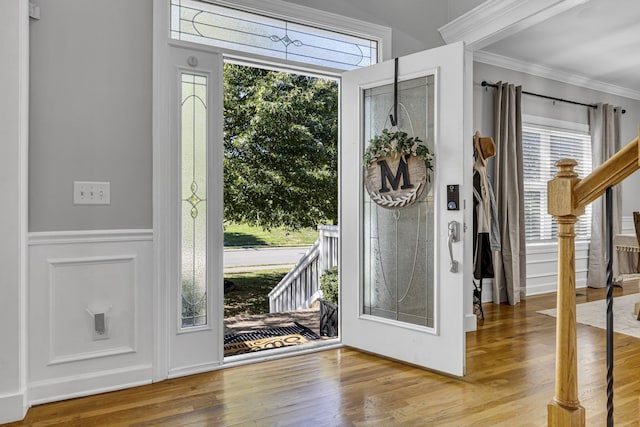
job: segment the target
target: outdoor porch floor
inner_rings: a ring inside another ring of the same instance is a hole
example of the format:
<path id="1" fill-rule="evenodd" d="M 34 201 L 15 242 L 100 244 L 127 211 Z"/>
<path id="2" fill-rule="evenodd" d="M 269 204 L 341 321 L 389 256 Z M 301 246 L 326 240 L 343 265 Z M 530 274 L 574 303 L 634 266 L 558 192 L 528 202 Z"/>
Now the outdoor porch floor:
<path id="1" fill-rule="evenodd" d="M 278 313 L 270 313 L 258 315 L 240 316 L 231 317 L 224 320 L 224 331 L 225 335 L 233 333 L 243 333 L 255 331 L 263 329 L 290 326 L 294 321 L 310 329 L 315 333 L 320 335 L 319 327 L 320 317 L 319 306 L 312 308 L 295 311 Z"/>

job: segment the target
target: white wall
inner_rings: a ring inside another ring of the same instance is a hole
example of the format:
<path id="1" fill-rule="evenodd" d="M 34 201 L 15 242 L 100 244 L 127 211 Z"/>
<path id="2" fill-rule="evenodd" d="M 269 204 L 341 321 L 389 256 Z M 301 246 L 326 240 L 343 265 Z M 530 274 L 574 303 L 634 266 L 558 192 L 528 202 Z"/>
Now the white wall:
<path id="1" fill-rule="evenodd" d="M 451 21 L 459 17 L 465 13 L 485 2 L 485 0 L 448 0 L 448 20 Z"/>
<path id="2" fill-rule="evenodd" d="M 474 62 L 474 127 L 484 135 L 493 136 L 493 111 L 494 89 L 481 87 L 481 82 L 485 80 L 491 83 L 502 81 L 522 85 L 523 90 L 591 104 L 601 102 L 623 107 L 627 111 L 622 117 L 622 134 L 623 146 L 637 136 L 640 123 L 640 101 L 584 88 L 548 79 L 479 62 Z M 529 246 L 527 257 L 527 295 L 556 291 L 557 284 L 557 246 L 554 244 Z M 588 108 L 565 103 L 551 101 L 536 97 L 523 95 L 522 100 L 523 114 L 531 115 L 584 124 L 588 124 Z M 623 218 L 629 218 L 634 210 L 640 210 L 640 199 L 637 194 L 640 183 L 640 173 L 637 172 L 622 183 L 623 193 Z M 576 244 L 576 287 L 585 287 L 588 255 L 588 246 L 584 244 Z M 488 301 L 492 297 L 489 285 L 484 287 L 483 299 Z"/>
<path id="3" fill-rule="evenodd" d="M 152 0 L 62 0 L 52 1 L 34 0 L 40 8 L 41 20 L 32 20 L 30 27 L 30 70 L 29 233 L 28 341 L 29 345 L 27 382 L 31 404 L 96 393 L 150 382 L 152 377 L 153 346 L 152 237 Z M 111 185 L 111 204 L 107 206 L 76 206 L 72 201 L 73 180 L 88 181 L 109 181 Z M 92 318 L 87 311 L 107 311 L 108 339 L 94 340 Z"/>
<path id="4" fill-rule="evenodd" d="M 0 70 L 0 152 L 0 196 L 4 208 L 0 210 L 0 311 L 0 417 L 0 423 L 21 419 L 26 410 L 24 351 L 24 310 L 25 306 L 24 295 L 25 279 L 24 275 L 26 220 L 26 174 L 28 75 L 28 1 L 0 2 L 0 56 L 2 63 Z"/>
<path id="5" fill-rule="evenodd" d="M 385 26 L 392 28 L 392 57 L 401 56 L 440 46 L 445 43 L 437 29 L 447 23 L 449 10 L 448 2 L 440 0 L 403 0 L 397 4 L 388 0 L 287 0 L 289 2 Z"/>
<path id="6" fill-rule="evenodd" d="M 152 227 L 152 161 L 151 156 L 152 136 L 151 121 L 152 93 L 152 0 L 83 0 L 35 1 L 41 11 L 41 19 L 31 23 L 30 134 L 30 231 L 90 230 L 95 229 L 147 229 Z M 111 204 L 107 206 L 79 206 L 72 203 L 72 182 L 79 181 L 111 181 Z"/>

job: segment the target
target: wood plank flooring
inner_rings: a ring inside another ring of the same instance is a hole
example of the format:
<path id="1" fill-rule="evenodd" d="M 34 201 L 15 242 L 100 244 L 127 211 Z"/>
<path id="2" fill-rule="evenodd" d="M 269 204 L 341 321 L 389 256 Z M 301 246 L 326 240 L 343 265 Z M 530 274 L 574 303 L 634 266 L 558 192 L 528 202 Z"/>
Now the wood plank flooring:
<path id="1" fill-rule="evenodd" d="M 555 319 L 535 312 L 555 306 L 555 295 L 532 296 L 518 306 L 485 304 L 486 319 L 477 331 L 467 334 L 467 376 L 461 379 L 445 376 L 345 348 L 232 368 L 100 395 L 43 405 L 32 408 L 23 422 L 12 426 L 277 426 L 546 426 L 546 405 L 554 395 Z M 587 426 L 606 426 L 605 331 L 578 324 L 579 398 L 586 410 Z M 640 339 L 615 334 L 615 426 L 640 426 Z M 604 298 L 604 290 L 579 290 L 578 303 Z M 637 282 L 616 290 L 615 296 L 640 292 L 640 286 Z"/>

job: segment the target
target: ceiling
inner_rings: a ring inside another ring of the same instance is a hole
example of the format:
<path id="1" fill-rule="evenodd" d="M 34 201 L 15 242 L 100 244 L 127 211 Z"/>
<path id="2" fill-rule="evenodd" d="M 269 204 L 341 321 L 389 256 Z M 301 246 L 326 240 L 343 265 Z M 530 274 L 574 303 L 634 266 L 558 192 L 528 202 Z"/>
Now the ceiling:
<path id="1" fill-rule="evenodd" d="M 636 0 L 589 0 L 483 47 L 481 51 L 544 67 L 581 78 L 619 87 L 622 94 L 627 88 L 634 92 L 630 97 L 637 98 L 640 93 L 640 2 Z"/>

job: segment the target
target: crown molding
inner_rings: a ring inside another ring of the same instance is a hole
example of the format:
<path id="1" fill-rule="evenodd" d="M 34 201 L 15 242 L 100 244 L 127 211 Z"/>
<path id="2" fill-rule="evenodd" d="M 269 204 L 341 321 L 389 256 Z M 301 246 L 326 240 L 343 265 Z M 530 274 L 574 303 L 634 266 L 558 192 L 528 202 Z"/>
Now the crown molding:
<path id="1" fill-rule="evenodd" d="M 636 100 L 640 100 L 640 91 L 622 87 L 593 79 L 588 77 L 554 69 L 538 64 L 531 63 L 485 51 L 474 51 L 474 61 L 536 76 L 593 90 Z"/>
<path id="2" fill-rule="evenodd" d="M 464 41 L 468 49 L 473 51 L 481 49 L 502 39 L 514 34 L 572 8 L 589 0 L 488 0 L 440 28 L 439 32 L 447 44 Z"/>

